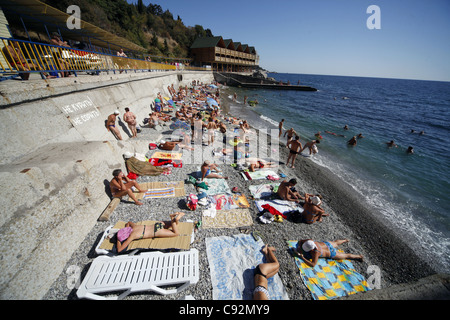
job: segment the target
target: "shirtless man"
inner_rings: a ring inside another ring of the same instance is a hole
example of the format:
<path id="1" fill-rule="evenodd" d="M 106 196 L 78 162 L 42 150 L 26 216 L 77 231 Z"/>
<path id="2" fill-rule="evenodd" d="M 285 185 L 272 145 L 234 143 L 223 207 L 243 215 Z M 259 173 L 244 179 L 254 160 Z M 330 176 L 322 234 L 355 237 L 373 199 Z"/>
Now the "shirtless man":
<path id="1" fill-rule="evenodd" d="M 130 198 L 132 198 L 136 205 L 141 205 L 144 203 L 139 202 L 136 198 L 132 190 L 133 185 L 140 192 L 144 192 L 140 187 L 138 183 L 129 179 L 120 169 L 113 170 L 113 178 L 110 182 L 110 188 L 113 198 L 120 198 L 125 195 L 128 194 Z"/>
<path id="2" fill-rule="evenodd" d="M 320 143 L 320 140 L 313 140 L 311 141 L 306 143 L 303 148 L 302 148 L 300 152 L 303 152 L 307 147 L 309 150 L 309 151 L 310 156 L 313 152 L 314 154 L 318 152 L 316 144 Z"/>
<path id="3" fill-rule="evenodd" d="M 300 202 L 300 199 L 304 199 L 304 197 L 299 194 L 295 189 L 294 187 L 297 183 L 296 179 L 291 179 L 288 181 L 284 180 L 284 181 L 280 183 L 277 193 L 280 197 L 281 199 L 291 201 L 298 203 Z"/>
<path id="4" fill-rule="evenodd" d="M 137 123 L 135 114 L 130 111 L 129 108 L 125 108 L 126 113 L 123 116 L 124 121 L 128 124 L 129 129 L 130 129 L 132 134 L 132 138 L 136 138 L 137 136 L 137 131 L 136 127 Z"/>
<path id="5" fill-rule="evenodd" d="M 295 168 L 294 165 L 294 163 L 298 154 L 302 148 L 302 145 L 300 141 L 299 140 L 299 136 L 295 136 L 295 139 L 290 141 L 287 145 L 290 149 L 289 155 L 287 160 L 287 164 L 285 165 L 289 166 L 289 161 L 291 160 L 292 163 L 291 168 Z"/>
<path id="6" fill-rule="evenodd" d="M 113 114 L 109 115 L 107 121 L 106 126 L 108 131 L 112 131 L 111 132 L 118 140 L 122 140 L 122 137 L 118 128 L 116 128 L 115 123 L 117 115 L 119 115 L 120 112 L 117 110 L 115 110 Z"/>
<path id="7" fill-rule="evenodd" d="M 289 143 L 294 135 L 294 134 L 297 135 L 297 134 L 293 128 L 291 128 L 285 132 L 284 136 L 286 136 L 287 133 L 287 139 L 286 146 Z"/>
<path id="8" fill-rule="evenodd" d="M 217 127 L 211 116 L 209 119 L 209 121 L 206 127 L 208 131 L 208 145 L 210 145 L 210 143 L 214 143 L 214 139 L 215 129 L 217 129 Z"/>
<path id="9" fill-rule="evenodd" d="M 163 238 L 174 237 L 179 235 L 178 225 L 179 221 L 184 214 L 183 212 L 177 212 L 170 215 L 170 221 L 159 221 L 151 225 L 138 225 L 130 221 L 126 223 L 125 227 L 121 229 L 117 232 L 117 240 L 116 244 L 118 253 L 127 248 L 130 243 L 134 240 L 157 238 Z"/>

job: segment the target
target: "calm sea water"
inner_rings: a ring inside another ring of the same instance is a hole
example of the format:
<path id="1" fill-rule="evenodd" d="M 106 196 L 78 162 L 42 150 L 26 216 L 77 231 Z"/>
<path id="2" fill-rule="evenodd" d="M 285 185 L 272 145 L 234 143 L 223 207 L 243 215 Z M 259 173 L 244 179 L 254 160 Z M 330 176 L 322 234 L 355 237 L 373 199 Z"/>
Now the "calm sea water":
<path id="1" fill-rule="evenodd" d="M 240 117 L 246 117 L 252 125 L 258 128 L 276 128 L 281 118 L 285 119 L 285 128 L 293 127 L 299 133 L 302 143 L 314 138 L 314 134 L 320 131 L 323 138 L 319 146 L 319 154 L 309 159 L 329 169 L 348 183 L 361 194 L 383 219 L 425 258 L 436 261 L 439 271 L 450 272 L 450 177 L 449 173 L 450 155 L 450 83 L 444 82 L 293 74 L 268 74 L 278 80 L 288 81 L 317 88 L 318 92 L 282 91 L 229 88 L 230 92 L 237 92 L 239 102 L 231 106 L 231 113 Z M 360 133 L 364 136 L 355 147 L 348 147 L 347 140 Z M 257 99 L 259 103 L 256 107 L 244 106 L 242 102 L 245 94 L 249 100 Z M 385 142 L 395 141 L 397 148 L 388 148 Z M 413 146 L 415 153 L 411 155 L 406 153 L 407 146 Z M 346 131 L 342 128 L 346 125 L 350 128 Z M 332 135 L 324 131 L 337 133 Z"/>

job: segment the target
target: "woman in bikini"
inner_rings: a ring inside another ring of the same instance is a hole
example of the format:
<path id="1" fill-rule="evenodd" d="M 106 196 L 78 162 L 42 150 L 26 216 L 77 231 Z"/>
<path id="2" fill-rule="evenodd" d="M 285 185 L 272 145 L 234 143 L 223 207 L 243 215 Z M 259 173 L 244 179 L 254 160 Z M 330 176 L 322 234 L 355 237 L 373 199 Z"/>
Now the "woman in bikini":
<path id="1" fill-rule="evenodd" d="M 321 203 L 321 200 L 319 196 L 313 196 L 310 194 L 305 193 L 305 202 L 303 206 L 304 211 L 302 213 L 302 221 L 308 224 L 312 224 L 317 221 L 317 222 L 321 222 L 323 216 L 329 216 L 329 214 L 325 214 L 323 209 L 320 207 Z"/>
<path id="2" fill-rule="evenodd" d="M 308 266 L 313 267 L 317 264 L 319 258 L 326 258 L 338 260 L 347 259 L 354 260 L 363 261 L 363 256 L 361 255 L 350 254 L 336 251 L 336 247 L 344 243 L 348 242 L 348 240 L 339 240 L 327 242 L 327 241 L 322 242 L 314 241 L 309 239 L 298 241 L 296 248 L 292 250 L 295 256 L 296 256 L 303 260 Z"/>
<path id="3" fill-rule="evenodd" d="M 144 203 L 139 202 L 136 198 L 131 187 L 135 187 L 140 192 L 144 192 L 136 181 L 131 180 L 127 177 L 125 175 L 120 169 L 113 170 L 113 178 L 110 182 L 110 188 L 113 198 L 120 198 L 125 195 L 128 194 L 130 198 L 132 198 L 136 205 L 141 205 Z"/>
<path id="4" fill-rule="evenodd" d="M 152 225 L 138 225 L 130 221 L 126 223 L 125 227 L 121 229 L 117 232 L 117 240 L 116 244 L 118 253 L 127 248 L 131 241 L 136 240 L 156 238 L 161 238 L 174 237 L 179 235 L 178 227 L 178 223 L 181 218 L 184 214 L 183 212 L 177 212 L 170 215 L 171 221 L 161 221 L 157 222 Z"/>
<path id="5" fill-rule="evenodd" d="M 269 300 L 270 296 L 268 290 L 268 279 L 274 276 L 278 272 L 279 268 L 279 263 L 274 253 L 275 249 L 274 247 L 270 247 L 266 244 L 262 251 L 264 255 L 267 262 L 259 264 L 255 269 L 254 279 L 255 287 L 253 294 L 253 300 Z"/>

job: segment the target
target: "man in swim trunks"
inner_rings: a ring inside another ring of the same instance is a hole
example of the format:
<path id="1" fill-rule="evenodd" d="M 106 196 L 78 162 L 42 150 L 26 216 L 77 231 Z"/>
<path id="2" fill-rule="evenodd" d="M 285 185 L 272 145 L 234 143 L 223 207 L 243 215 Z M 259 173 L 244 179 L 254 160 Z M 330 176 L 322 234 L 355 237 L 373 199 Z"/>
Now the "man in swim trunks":
<path id="1" fill-rule="evenodd" d="M 141 205 L 144 203 L 139 202 L 136 198 L 131 187 L 135 187 L 139 192 L 144 192 L 136 181 L 131 180 L 127 177 L 125 175 L 120 169 L 113 170 L 113 178 L 110 182 L 110 188 L 113 198 L 120 198 L 125 195 L 128 194 L 130 198 L 132 198 L 136 205 Z"/>
<path id="2" fill-rule="evenodd" d="M 290 148 L 290 150 L 286 165 L 289 166 L 289 160 L 292 163 L 291 168 L 295 168 L 294 165 L 294 163 L 298 154 L 302 148 L 302 145 L 300 141 L 299 142 L 299 137 L 300 136 L 296 135 L 294 140 L 289 141 L 287 145 L 288 148 Z"/>
<path id="3" fill-rule="evenodd" d="M 304 222 L 308 224 L 312 224 L 317 221 L 317 222 L 321 222 L 323 216 L 329 216 L 329 214 L 325 214 L 324 210 L 320 206 L 322 201 L 321 200 L 319 196 L 315 196 L 306 193 L 305 196 L 305 202 L 303 206 L 304 211 L 301 213 L 302 217 L 302 222 Z"/>
<path id="4" fill-rule="evenodd" d="M 135 114 L 132 112 L 131 112 L 129 108 L 125 108 L 126 113 L 123 116 L 124 121 L 126 122 L 132 134 L 132 138 L 136 138 L 137 136 L 137 131 L 136 127 L 137 123 Z"/>
<path id="5" fill-rule="evenodd" d="M 127 248 L 131 241 L 135 240 L 157 238 L 163 238 L 174 237 L 179 235 L 178 225 L 179 221 L 184 214 L 183 212 L 177 212 L 170 215 L 170 221 L 161 221 L 157 222 L 152 225 L 138 225 L 130 221 L 126 223 L 125 227 L 121 229 L 117 232 L 117 240 L 116 244 L 118 253 Z"/>
<path id="6" fill-rule="evenodd" d="M 279 267 L 279 263 L 274 253 L 275 249 L 274 247 L 270 247 L 266 244 L 262 251 L 265 257 L 266 263 L 262 263 L 258 265 L 255 269 L 254 280 L 255 288 L 253 292 L 253 300 L 269 300 L 270 296 L 268 290 L 268 279 L 272 277 L 278 273 Z"/>
<path id="7" fill-rule="evenodd" d="M 292 128 L 291 128 L 285 132 L 284 136 L 286 136 L 287 133 L 287 138 L 286 147 L 288 144 L 291 140 L 294 135 L 298 135 L 294 129 Z"/>
<path id="8" fill-rule="evenodd" d="M 294 188 L 297 182 L 298 181 L 294 178 L 287 181 L 285 180 L 281 182 L 278 188 L 277 194 L 279 195 L 281 199 L 291 201 L 298 203 L 300 202 L 300 199 L 304 199 L 304 197 L 299 194 Z"/>
<path id="9" fill-rule="evenodd" d="M 117 127 L 116 129 L 115 123 L 117 115 L 119 115 L 119 111 L 117 110 L 115 110 L 113 114 L 109 115 L 106 124 L 107 130 L 112 132 L 111 133 L 115 136 L 116 139 L 121 140 L 122 140 L 122 137 Z"/>
<path id="10" fill-rule="evenodd" d="M 337 252 L 336 247 L 344 243 L 348 242 L 348 240 L 339 240 L 327 242 L 327 241 L 322 242 L 314 241 L 310 239 L 306 239 L 298 241 L 296 248 L 292 250 L 293 254 L 303 260 L 308 266 L 313 267 L 317 264 L 319 258 L 325 258 L 337 260 L 347 259 L 354 260 L 363 261 L 363 255 L 357 255 L 340 252 Z"/>

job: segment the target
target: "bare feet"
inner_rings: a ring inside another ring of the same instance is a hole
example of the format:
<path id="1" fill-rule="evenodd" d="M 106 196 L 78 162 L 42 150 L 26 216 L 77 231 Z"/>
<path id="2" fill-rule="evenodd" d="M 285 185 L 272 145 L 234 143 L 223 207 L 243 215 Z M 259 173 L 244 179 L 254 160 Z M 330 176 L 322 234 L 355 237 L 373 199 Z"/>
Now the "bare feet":
<path id="1" fill-rule="evenodd" d="M 139 201 L 135 201 L 135 204 L 138 205 L 143 205 L 143 203 Z"/>

